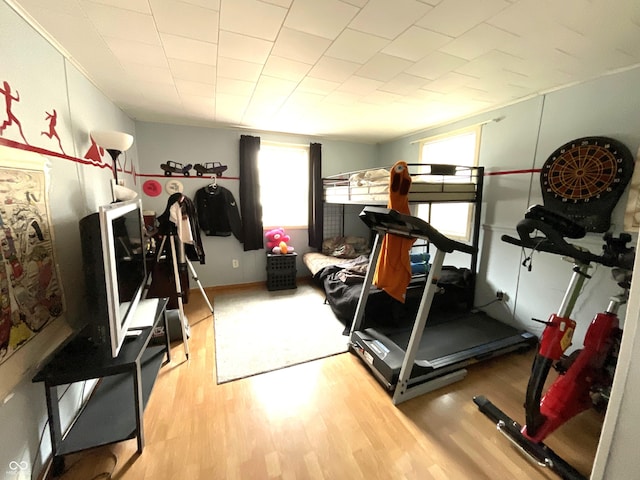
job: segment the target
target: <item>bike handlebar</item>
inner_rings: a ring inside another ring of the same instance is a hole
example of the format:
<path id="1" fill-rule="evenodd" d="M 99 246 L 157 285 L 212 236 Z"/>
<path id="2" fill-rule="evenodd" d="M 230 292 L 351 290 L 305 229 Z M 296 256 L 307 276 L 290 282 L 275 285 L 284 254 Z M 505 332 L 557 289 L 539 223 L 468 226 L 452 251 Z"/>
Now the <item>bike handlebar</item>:
<path id="1" fill-rule="evenodd" d="M 630 235 L 623 233 L 617 238 L 608 233 L 604 235 L 605 244 L 601 255 L 596 255 L 586 250 L 567 242 L 564 237 L 580 238 L 580 232 L 575 228 L 577 224 L 572 224 L 571 220 L 547 211 L 540 206 L 536 206 L 529 210 L 523 219 L 517 224 L 517 231 L 520 238 L 516 238 L 506 235 L 501 236 L 503 241 L 515 245 L 554 254 L 570 257 L 579 262 L 586 264 L 593 262 L 612 267 L 617 267 L 632 271 L 635 258 L 634 248 L 625 246 L 631 239 Z M 545 236 L 532 236 L 534 231 L 540 231 Z M 563 223 L 558 223 L 558 220 L 563 220 Z"/>

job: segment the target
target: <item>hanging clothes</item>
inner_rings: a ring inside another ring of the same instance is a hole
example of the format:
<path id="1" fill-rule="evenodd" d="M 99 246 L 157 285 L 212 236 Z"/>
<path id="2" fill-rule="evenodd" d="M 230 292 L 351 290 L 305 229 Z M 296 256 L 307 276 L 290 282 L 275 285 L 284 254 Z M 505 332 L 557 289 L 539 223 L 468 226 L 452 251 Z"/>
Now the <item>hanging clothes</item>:
<path id="1" fill-rule="evenodd" d="M 411 273 L 410 250 L 416 239 L 403 237 L 388 233 L 384 236 L 373 280 L 374 284 L 395 299 L 403 303 L 405 302 L 406 290 L 411 280 Z M 398 161 L 393 166 L 390 173 L 389 195 L 388 208 L 393 209 L 403 214 L 410 214 L 408 195 L 412 182 L 406 162 Z"/>
<path id="2" fill-rule="evenodd" d="M 195 200 L 200 228 L 203 230 L 206 236 L 230 236 L 232 233 L 240 243 L 243 243 L 242 223 L 237 203 L 232 193 L 227 189 L 219 185 L 209 185 L 198 190 L 195 195 Z"/>
<path id="3" fill-rule="evenodd" d="M 181 193 L 174 193 L 169 197 L 165 211 L 158 218 L 158 233 L 161 235 L 177 235 L 185 247 L 185 253 L 188 259 L 193 261 L 198 260 L 201 264 L 205 264 L 205 254 L 201 239 L 199 223 L 194 202 L 186 196 Z"/>

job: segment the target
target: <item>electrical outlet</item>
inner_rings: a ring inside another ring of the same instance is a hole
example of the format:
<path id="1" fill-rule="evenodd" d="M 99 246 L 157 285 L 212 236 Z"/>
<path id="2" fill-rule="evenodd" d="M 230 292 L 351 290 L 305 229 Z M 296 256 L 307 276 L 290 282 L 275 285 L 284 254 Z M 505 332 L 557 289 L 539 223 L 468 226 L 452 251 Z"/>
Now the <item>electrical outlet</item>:
<path id="1" fill-rule="evenodd" d="M 500 290 L 497 291 L 496 292 L 496 299 L 502 302 L 503 301 L 507 301 L 505 292 L 504 292 Z"/>
<path id="2" fill-rule="evenodd" d="M 236 259 L 232 259 L 232 266 L 234 269 L 239 267 L 239 261 Z"/>

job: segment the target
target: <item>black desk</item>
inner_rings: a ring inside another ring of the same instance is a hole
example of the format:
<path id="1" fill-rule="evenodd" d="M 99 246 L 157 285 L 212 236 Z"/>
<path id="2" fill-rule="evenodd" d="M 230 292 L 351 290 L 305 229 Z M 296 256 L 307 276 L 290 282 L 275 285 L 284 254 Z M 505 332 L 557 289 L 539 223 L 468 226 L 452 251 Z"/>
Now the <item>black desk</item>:
<path id="1" fill-rule="evenodd" d="M 53 357 L 33 378 L 32 382 L 44 382 L 52 446 L 54 474 L 62 473 L 64 466 L 64 455 L 86 449 L 130 439 L 137 437 L 138 454 L 142 452 L 144 445 L 143 413 L 165 355 L 167 364 L 170 360 L 170 349 L 166 311 L 167 298 L 158 299 L 153 326 L 144 328 L 140 335 L 126 339 L 117 358 L 106 359 L 97 355 L 86 339 L 79 335 L 60 347 Z M 66 432 L 62 432 L 56 386 L 91 380 L 100 379 L 93 391 Z M 164 343 L 149 345 L 154 328 L 160 321 L 164 322 Z"/>

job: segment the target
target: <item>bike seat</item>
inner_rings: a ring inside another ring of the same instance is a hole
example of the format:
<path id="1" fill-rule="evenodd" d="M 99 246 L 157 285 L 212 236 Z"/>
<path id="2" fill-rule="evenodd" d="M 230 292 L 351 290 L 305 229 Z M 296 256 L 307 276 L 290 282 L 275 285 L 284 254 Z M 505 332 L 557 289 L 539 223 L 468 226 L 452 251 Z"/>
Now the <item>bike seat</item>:
<path id="1" fill-rule="evenodd" d="M 586 234 L 585 228 L 569 218 L 545 208 L 540 205 L 534 205 L 529 208 L 525 214 L 525 219 L 537 220 L 549 226 L 563 237 L 575 239 L 583 238 Z"/>

